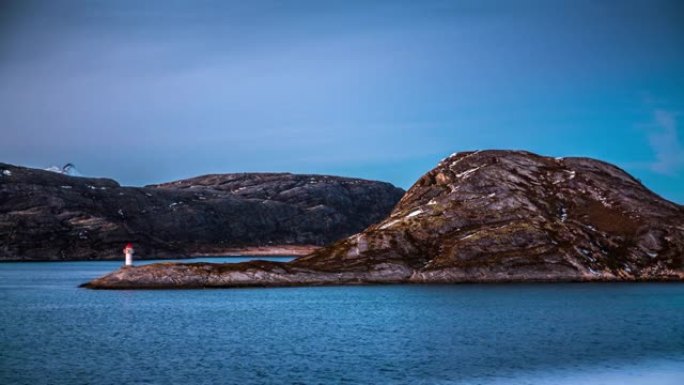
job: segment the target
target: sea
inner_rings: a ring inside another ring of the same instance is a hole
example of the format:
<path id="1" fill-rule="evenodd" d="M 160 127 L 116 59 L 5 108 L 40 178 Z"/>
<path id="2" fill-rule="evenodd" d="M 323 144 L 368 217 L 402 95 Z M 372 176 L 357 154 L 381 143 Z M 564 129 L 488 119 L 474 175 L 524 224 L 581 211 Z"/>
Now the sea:
<path id="1" fill-rule="evenodd" d="M 242 384 L 431 384 L 534 385 L 605 384 L 684 385 L 684 283 L 625 283 L 402 285 L 184 290 L 99 291 L 79 289 L 78 285 L 120 267 L 121 262 L 85 262 L 0 263 L 0 384 Z M 216 262 L 236 262 L 252 259 L 231 257 L 194 260 Z M 290 256 L 260 259 L 289 260 Z"/>

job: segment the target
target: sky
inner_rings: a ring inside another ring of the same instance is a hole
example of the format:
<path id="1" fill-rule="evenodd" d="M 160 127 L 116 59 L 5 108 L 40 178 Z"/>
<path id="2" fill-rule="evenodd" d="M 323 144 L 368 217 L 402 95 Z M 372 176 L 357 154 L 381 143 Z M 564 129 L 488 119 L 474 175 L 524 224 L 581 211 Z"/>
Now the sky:
<path id="1" fill-rule="evenodd" d="M 171 1 L 64 1 L 0 0 L 0 162 L 41 168 L 73 162 L 83 175 L 111 177 L 126 185 L 143 185 L 210 173 L 270 171 L 343 175 L 388 181 L 405 189 L 452 152 L 482 149 L 522 149 L 549 156 L 587 156 L 614 163 L 640 179 L 649 188 L 668 199 L 684 204 L 684 1 L 550 1 L 319 1 Z"/>

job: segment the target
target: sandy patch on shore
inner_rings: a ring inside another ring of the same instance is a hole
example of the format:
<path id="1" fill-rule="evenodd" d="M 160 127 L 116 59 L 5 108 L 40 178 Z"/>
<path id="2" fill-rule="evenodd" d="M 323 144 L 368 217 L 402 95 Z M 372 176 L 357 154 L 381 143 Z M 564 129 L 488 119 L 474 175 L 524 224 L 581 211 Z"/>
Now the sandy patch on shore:
<path id="1" fill-rule="evenodd" d="M 239 248 L 230 248 L 218 250 L 212 250 L 210 254 L 212 255 L 233 256 L 272 256 L 283 255 L 300 256 L 309 254 L 320 248 L 320 246 L 308 245 L 277 245 L 273 246 L 263 246 Z M 193 253 L 192 256 L 205 256 L 209 254 L 206 252 L 199 253 Z"/>

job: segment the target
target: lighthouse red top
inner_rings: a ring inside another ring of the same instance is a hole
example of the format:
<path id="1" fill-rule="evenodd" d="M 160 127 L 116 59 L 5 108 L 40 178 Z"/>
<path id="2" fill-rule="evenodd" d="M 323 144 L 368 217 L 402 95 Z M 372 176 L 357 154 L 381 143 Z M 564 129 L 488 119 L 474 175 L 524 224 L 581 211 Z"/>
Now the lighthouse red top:
<path id="1" fill-rule="evenodd" d="M 127 243 L 125 247 L 125 249 L 133 249 L 133 244 L 131 243 Z"/>

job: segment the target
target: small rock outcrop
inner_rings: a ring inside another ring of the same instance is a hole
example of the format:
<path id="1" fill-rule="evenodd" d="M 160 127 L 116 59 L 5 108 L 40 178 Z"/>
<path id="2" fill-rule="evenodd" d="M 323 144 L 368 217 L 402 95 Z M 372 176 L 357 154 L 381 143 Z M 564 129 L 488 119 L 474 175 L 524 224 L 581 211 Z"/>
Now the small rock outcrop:
<path id="1" fill-rule="evenodd" d="M 88 283 L 91 288 L 140 288 L 266 286 L 407 282 L 426 283 L 536 281 L 601 281 L 684 280 L 684 207 L 659 197 L 621 169 L 601 161 L 584 158 L 551 158 L 520 151 L 478 151 L 453 154 L 418 180 L 404 196 L 389 216 L 363 231 L 288 263 L 265 262 L 261 261 L 230 265 L 194 264 L 165 264 L 123 269 Z"/>
<path id="2" fill-rule="evenodd" d="M 143 187 L 123 187 L 113 180 L 76 177 L 53 172 L 14 166 L 0 163 L 0 260 L 75 260 L 122 259 L 122 246 L 130 241 L 136 245 L 136 258 L 163 258 L 236 253 L 246 249 L 254 249 L 256 253 L 264 254 L 271 250 L 281 250 L 289 254 L 314 249 L 357 232 L 386 216 L 405 192 L 387 183 L 331 176 L 278 173 L 253 173 L 210 175 L 158 185 Z"/>

